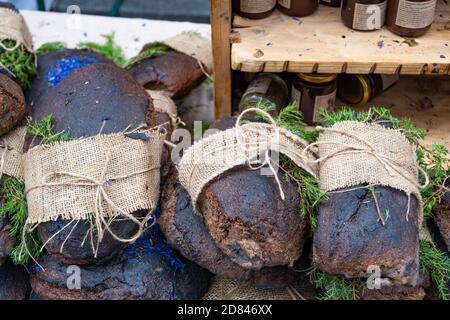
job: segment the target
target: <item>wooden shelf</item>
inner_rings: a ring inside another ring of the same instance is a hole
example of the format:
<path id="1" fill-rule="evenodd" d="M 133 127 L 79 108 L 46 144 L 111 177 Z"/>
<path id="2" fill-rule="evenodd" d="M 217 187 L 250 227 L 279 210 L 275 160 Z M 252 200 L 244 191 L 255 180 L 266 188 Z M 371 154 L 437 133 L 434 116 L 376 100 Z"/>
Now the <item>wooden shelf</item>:
<path id="1" fill-rule="evenodd" d="M 450 79 L 443 80 L 441 76 L 428 76 L 424 77 L 410 76 L 403 76 L 396 85 L 367 104 L 365 108 L 366 109 L 372 106 L 381 106 L 388 107 L 395 116 L 401 118 L 410 118 L 415 125 L 421 128 L 426 129 L 428 133 L 424 142 L 428 147 L 433 143 L 443 144 L 450 149 Z M 343 105 L 339 101 L 338 106 Z"/>
<path id="2" fill-rule="evenodd" d="M 430 31 L 422 37 L 416 39 L 417 45 L 412 46 L 404 42 L 404 38 L 395 35 L 386 28 L 372 32 L 360 32 L 352 30 L 344 26 L 341 20 L 340 9 L 321 6 L 315 14 L 304 18 L 289 17 L 276 10 L 269 18 L 258 20 L 245 19 L 239 16 L 234 17 L 230 38 L 232 43 L 231 54 L 231 69 L 246 72 L 283 72 L 356 73 L 405 74 L 409 75 L 432 74 L 450 74 L 450 6 L 439 0 L 435 21 Z"/>

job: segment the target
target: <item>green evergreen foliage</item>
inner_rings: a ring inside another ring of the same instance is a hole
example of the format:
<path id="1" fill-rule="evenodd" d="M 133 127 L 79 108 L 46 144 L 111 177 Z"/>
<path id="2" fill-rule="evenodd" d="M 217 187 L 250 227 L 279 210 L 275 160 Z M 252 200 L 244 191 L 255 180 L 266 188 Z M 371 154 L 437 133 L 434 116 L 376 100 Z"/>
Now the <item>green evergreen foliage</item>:
<path id="1" fill-rule="evenodd" d="M 139 63 L 144 59 L 153 58 L 165 55 L 167 53 L 171 50 L 168 46 L 163 43 L 155 43 L 151 45 L 150 45 L 142 51 L 135 57 L 131 58 L 124 66 L 124 68 L 129 69 Z"/>
<path id="2" fill-rule="evenodd" d="M 16 264 L 20 265 L 28 263 L 31 258 L 36 259 L 40 257 L 42 244 L 36 230 L 30 234 L 24 234 L 24 227 L 28 215 L 24 183 L 15 177 L 4 176 L 2 180 L 2 191 L 5 201 L 3 206 L 0 210 L 0 217 L 8 217 L 11 223 L 10 236 L 17 239 L 17 244 L 13 249 L 11 255 L 12 261 Z M 30 122 L 27 127 L 28 132 L 36 138 L 40 139 L 44 143 L 52 143 L 71 140 L 71 137 L 63 133 L 55 134 L 54 132 L 53 119 L 52 115 L 48 115 L 38 122 Z"/>
<path id="3" fill-rule="evenodd" d="M 324 272 L 315 272 L 315 281 L 316 287 L 322 292 L 316 297 L 320 300 L 355 300 L 359 299 L 363 291 L 365 283 L 360 279 L 348 279 L 341 275 L 330 275 Z"/>
<path id="4" fill-rule="evenodd" d="M 431 242 L 424 240 L 420 240 L 420 249 L 419 254 L 421 270 L 430 273 L 432 282 L 433 282 L 438 290 L 441 300 L 450 300 L 450 295 L 447 288 L 447 285 L 450 281 L 450 259 L 445 253 L 441 252 L 435 248 Z"/>
<path id="5" fill-rule="evenodd" d="M 24 88 L 30 88 L 30 79 L 35 76 L 37 72 L 35 62 L 35 56 L 26 49 L 24 45 L 19 45 L 15 50 L 11 51 L 7 51 L 1 48 L 0 49 L 0 63 L 15 75 L 19 79 L 21 83 Z M 6 48 L 14 48 L 16 45 L 16 41 L 12 40 L 3 40 L 2 43 Z"/>
<path id="6" fill-rule="evenodd" d="M 67 48 L 67 44 L 65 42 L 61 42 L 57 41 L 55 42 L 49 42 L 45 43 L 38 48 L 36 52 L 38 55 L 42 55 L 47 53 L 56 52 L 60 51 L 66 48 Z"/>
<path id="7" fill-rule="evenodd" d="M 81 42 L 77 44 L 77 47 L 82 48 L 89 48 L 96 52 L 105 56 L 111 60 L 119 66 L 125 66 L 126 60 L 123 50 L 115 41 L 115 33 L 110 34 L 106 34 L 101 37 L 105 38 L 105 43 L 101 44 L 94 42 Z"/>

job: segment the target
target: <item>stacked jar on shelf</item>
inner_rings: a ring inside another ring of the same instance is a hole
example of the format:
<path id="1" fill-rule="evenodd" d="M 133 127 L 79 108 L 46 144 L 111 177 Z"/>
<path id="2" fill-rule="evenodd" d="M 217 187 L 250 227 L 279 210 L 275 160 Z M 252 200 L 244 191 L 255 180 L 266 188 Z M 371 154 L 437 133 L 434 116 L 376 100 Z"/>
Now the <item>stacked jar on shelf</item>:
<path id="1" fill-rule="evenodd" d="M 320 0 L 320 3 L 332 7 L 341 7 L 341 17 L 345 26 L 358 31 L 369 31 L 378 30 L 386 25 L 389 30 L 395 34 L 405 37 L 419 37 L 425 34 L 430 28 L 433 22 L 436 8 L 437 0 L 324 0 Z M 319 4 L 319 0 L 233 0 L 233 7 L 236 14 L 252 19 L 261 19 L 270 16 L 273 10 L 278 6 L 279 11 L 289 16 L 304 17 L 313 14 L 317 9 Z"/>
<path id="2" fill-rule="evenodd" d="M 353 107 L 362 107 L 374 98 L 394 85 L 399 79 L 399 75 L 359 74 L 312 74 L 300 73 L 288 76 L 284 74 L 279 75 L 264 73 L 255 77 L 250 83 L 239 104 L 240 111 L 250 107 L 261 106 L 267 109 L 270 113 L 275 114 L 289 102 L 295 103 L 303 114 L 305 122 L 310 125 L 314 125 L 319 121 L 321 109 L 330 109 L 334 107 L 337 96 L 343 104 Z M 381 29 L 386 25 L 389 30 L 395 34 L 405 37 L 418 37 L 424 35 L 430 28 L 434 19 L 437 0 L 311 0 L 233 0 L 233 6 L 235 13 L 253 19 L 269 17 L 278 5 L 278 11 L 290 16 L 303 17 L 313 14 L 317 10 L 319 3 L 331 7 L 340 7 L 343 24 L 354 30 L 361 31 L 372 31 Z"/>

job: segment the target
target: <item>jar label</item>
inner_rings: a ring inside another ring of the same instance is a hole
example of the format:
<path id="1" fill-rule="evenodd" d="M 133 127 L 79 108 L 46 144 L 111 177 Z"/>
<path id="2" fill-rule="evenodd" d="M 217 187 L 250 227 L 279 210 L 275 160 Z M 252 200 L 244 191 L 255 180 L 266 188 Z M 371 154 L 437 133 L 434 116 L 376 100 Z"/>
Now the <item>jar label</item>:
<path id="1" fill-rule="evenodd" d="M 395 75 L 379 75 L 381 76 L 382 84 L 382 91 L 384 91 L 386 90 L 396 83 L 399 79 L 399 75 L 397 74 Z"/>
<path id="2" fill-rule="evenodd" d="M 335 104 L 336 97 L 336 93 L 337 91 L 336 90 L 331 93 L 327 95 L 320 96 L 316 96 L 314 104 L 314 107 L 313 122 L 315 122 L 319 121 L 320 117 L 320 112 L 322 109 L 329 110 L 333 108 Z"/>
<path id="3" fill-rule="evenodd" d="M 399 0 L 399 3 L 396 20 L 395 24 L 400 27 L 408 28 L 413 29 L 420 29 L 425 28 L 432 24 L 434 19 L 435 11 L 437 0 L 433 0 L 422 2 L 415 2 L 404 0 Z"/>
<path id="4" fill-rule="evenodd" d="M 245 95 L 252 94 L 260 94 L 265 95 L 267 92 L 269 88 L 272 81 L 273 80 L 269 77 L 260 77 L 251 82 L 245 93 Z"/>
<path id="5" fill-rule="evenodd" d="M 240 3 L 240 11 L 247 13 L 254 14 L 262 13 L 267 12 L 271 10 L 275 7 L 276 3 L 276 0 L 241 0 Z"/>
<path id="6" fill-rule="evenodd" d="M 300 110 L 301 100 L 302 95 L 301 91 L 297 89 L 294 85 L 292 85 L 291 94 L 291 101 L 297 105 L 297 110 Z"/>
<path id="7" fill-rule="evenodd" d="M 357 3 L 355 5 L 353 21 L 353 29 L 366 31 L 380 29 L 384 26 L 386 19 L 387 1 L 377 4 L 373 4 L 369 5 Z"/>
<path id="8" fill-rule="evenodd" d="M 288 9 L 292 8 L 291 7 L 291 0 L 278 0 L 278 4 Z"/>
<path id="9" fill-rule="evenodd" d="M 333 1 L 331 0 L 322 0 L 322 2 L 330 3 Z"/>

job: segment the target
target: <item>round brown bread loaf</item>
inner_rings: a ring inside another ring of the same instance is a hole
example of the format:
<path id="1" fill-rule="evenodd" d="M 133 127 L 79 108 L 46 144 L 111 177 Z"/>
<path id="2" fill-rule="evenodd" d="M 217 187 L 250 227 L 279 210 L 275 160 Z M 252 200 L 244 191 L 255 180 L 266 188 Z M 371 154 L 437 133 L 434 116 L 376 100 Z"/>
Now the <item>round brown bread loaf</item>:
<path id="1" fill-rule="evenodd" d="M 44 300 L 177 300 L 181 299 L 186 300 L 198 299 L 204 295 L 208 288 L 210 273 L 191 262 L 184 260 L 174 253 L 170 258 L 156 253 L 151 253 L 133 248 L 133 255 L 126 249 L 121 255 L 104 265 L 90 266 L 80 266 L 80 290 L 70 290 L 67 285 L 70 276 L 76 276 L 75 268 L 68 273 L 68 266 L 49 255 L 45 256 L 40 262 L 45 271 L 35 268 L 31 274 L 31 284 L 34 291 Z M 174 258 L 177 263 L 172 263 Z"/>
<path id="2" fill-rule="evenodd" d="M 252 283 L 259 286 L 281 287 L 285 287 L 293 283 L 297 278 L 297 273 L 285 266 L 266 268 L 259 270 L 251 270 L 245 269 L 234 262 L 219 249 L 209 233 L 201 216 L 194 212 L 189 194 L 178 181 L 177 170 L 173 167 L 164 187 L 162 195 L 161 208 L 161 215 L 158 222 L 169 243 L 180 252 L 183 256 L 205 268 L 214 274 L 233 279 Z"/>
<path id="3" fill-rule="evenodd" d="M 68 135 L 75 138 L 94 136 L 98 134 L 103 125 L 102 134 L 121 132 L 130 126 L 134 128 L 146 122 L 152 126 L 164 116 L 153 111 L 152 101 L 142 86 L 133 79 L 130 74 L 111 63 L 93 63 L 72 72 L 44 94 L 41 94 L 33 106 L 32 115 L 34 121 L 39 121 L 49 114 L 53 115 L 55 133 L 63 131 Z M 97 258 L 94 258 L 90 241 L 85 241 L 82 247 L 83 239 L 90 226 L 86 223 L 79 223 L 73 231 L 71 227 L 66 228 L 47 244 L 46 248 L 49 253 L 54 255 L 61 261 L 71 264 L 101 263 L 111 258 L 124 248 L 125 244 L 113 239 L 110 235 L 106 235 L 99 248 Z M 56 232 L 66 225 L 68 221 L 42 223 L 38 228 L 41 238 L 44 243 Z M 136 231 L 136 225 L 130 221 L 112 222 L 112 227 L 118 236 L 124 238 L 131 237 Z M 61 246 L 68 235 L 72 232 L 62 252 L 60 252 Z M 143 212 L 135 212 L 137 216 Z M 34 140 L 34 144 L 39 142 Z"/>
<path id="4" fill-rule="evenodd" d="M 0 136 L 3 135 L 11 130 L 18 124 L 22 121 L 26 114 L 26 107 L 25 98 L 21 88 L 16 82 L 4 74 L 0 73 Z"/>
<path id="5" fill-rule="evenodd" d="M 198 61 L 192 57 L 185 54 L 174 51 L 170 51 L 162 56 L 145 59 L 131 67 L 129 71 L 137 81 L 147 89 L 156 90 L 163 90 L 168 92 L 172 98 L 177 99 L 184 96 L 197 86 L 205 79 L 205 75 L 200 66 Z"/>
<path id="6" fill-rule="evenodd" d="M 229 170 L 213 180 L 206 186 L 199 197 L 198 206 L 209 232 L 217 245 L 231 260 L 246 269 L 258 270 L 267 267 L 290 265 L 301 256 L 304 240 L 308 230 L 308 222 L 299 216 L 300 202 L 296 184 L 279 174 L 286 200 L 282 200 L 278 186 L 274 178 L 270 176 L 262 175 L 259 170 L 255 171 L 243 166 Z M 209 128 L 213 129 L 225 129 L 234 125 L 235 121 L 225 117 L 224 121 L 219 120 Z"/>

